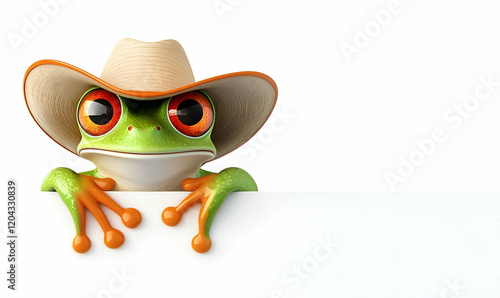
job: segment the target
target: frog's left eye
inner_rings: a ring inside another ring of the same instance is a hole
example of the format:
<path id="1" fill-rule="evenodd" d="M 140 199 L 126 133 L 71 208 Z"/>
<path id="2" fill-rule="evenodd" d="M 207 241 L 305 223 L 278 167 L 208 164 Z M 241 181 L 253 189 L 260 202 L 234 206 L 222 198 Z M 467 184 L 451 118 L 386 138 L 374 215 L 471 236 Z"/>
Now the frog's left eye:
<path id="1" fill-rule="evenodd" d="M 86 93 L 80 102 L 78 109 L 78 120 L 83 130 L 88 134 L 92 136 L 100 136 L 110 131 L 114 127 L 115 127 L 121 116 L 121 103 L 118 96 L 104 89 L 95 89 Z"/>
<path id="2" fill-rule="evenodd" d="M 210 99 L 202 91 L 192 91 L 178 95 L 171 98 L 168 104 L 168 116 L 171 123 L 175 128 L 176 130 L 185 135 L 191 137 L 199 137 L 205 134 L 209 130 L 212 125 L 214 116 L 212 105 Z"/>

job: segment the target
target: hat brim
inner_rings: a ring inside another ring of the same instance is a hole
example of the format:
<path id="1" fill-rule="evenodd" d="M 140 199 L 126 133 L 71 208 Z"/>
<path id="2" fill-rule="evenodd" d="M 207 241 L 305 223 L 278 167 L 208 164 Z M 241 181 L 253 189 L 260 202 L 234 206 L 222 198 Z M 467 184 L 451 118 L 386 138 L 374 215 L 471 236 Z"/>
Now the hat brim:
<path id="1" fill-rule="evenodd" d="M 277 87 L 274 81 L 268 76 L 262 73 L 250 71 L 238 72 L 226 74 L 199 81 L 179 88 L 158 92 L 127 90 L 120 89 L 85 71 L 70 64 L 55 60 L 42 60 L 35 63 L 28 68 L 24 78 L 24 95 L 26 103 L 32 117 L 42 130 L 57 143 L 71 152 L 77 154 L 77 147 L 81 139 L 76 117 L 76 110 L 79 99 L 83 93 L 93 86 L 97 86 L 124 97 L 140 100 L 152 100 L 171 97 L 189 91 L 202 89 L 210 96 L 214 104 L 216 115 L 214 126 L 211 137 L 217 151 L 215 159 L 229 153 L 242 145 L 247 141 L 259 130 L 269 117 L 275 105 L 277 98 Z"/>

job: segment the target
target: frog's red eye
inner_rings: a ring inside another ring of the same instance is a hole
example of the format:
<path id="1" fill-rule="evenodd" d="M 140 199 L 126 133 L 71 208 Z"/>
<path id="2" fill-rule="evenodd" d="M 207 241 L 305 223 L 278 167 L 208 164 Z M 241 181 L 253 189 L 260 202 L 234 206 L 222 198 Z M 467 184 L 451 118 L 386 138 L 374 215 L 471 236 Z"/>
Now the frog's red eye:
<path id="1" fill-rule="evenodd" d="M 78 109 L 78 120 L 83 130 L 88 134 L 92 136 L 100 136 L 110 131 L 117 123 L 121 115 L 121 102 L 117 95 L 103 89 L 97 89 L 87 92 L 80 102 Z"/>
<path id="2" fill-rule="evenodd" d="M 194 137 L 199 137 L 206 133 L 212 125 L 214 116 L 212 105 L 209 98 L 203 93 L 199 91 L 192 91 L 172 97 L 169 102 L 168 107 L 168 117 L 173 126 L 181 133 L 187 136 Z"/>

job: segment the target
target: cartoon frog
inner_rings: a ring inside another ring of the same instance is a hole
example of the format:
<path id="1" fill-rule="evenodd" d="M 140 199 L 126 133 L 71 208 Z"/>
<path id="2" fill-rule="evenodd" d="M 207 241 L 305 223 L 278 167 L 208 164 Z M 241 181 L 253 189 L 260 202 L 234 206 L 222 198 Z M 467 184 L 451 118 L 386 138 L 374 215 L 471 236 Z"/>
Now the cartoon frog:
<path id="1" fill-rule="evenodd" d="M 111 226 L 101 208 L 103 204 L 119 215 L 127 228 L 134 228 L 141 223 L 141 214 L 136 208 L 124 208 L 115 202 L 105 191 L 113 190 L 136 191 L 184 190 L 192 192 L 176 207 L 166 207 L 159 215 L 167 226 L 176 226 L 185 211 L 197 203 L 201 203 L 198 234 L 192 240 L 192 248 L 201 254 L 211 248 L 209 229 L 216 213 L 228 194 L 235 191 L 257 191 L 257 186 L 252 177 L 242 169 L 233 167 L 214 173 L 199 168 L 205 163 L 229 153 L 250 139 L 265 122 L 273 110 L 277 97 L 277 87 L 273 80 L 265 74 L 249 71 L 226 74 L 196 82 L 183 47 L 176 41 L 144 42 L 132 39 L 123 39 L 116 45 L 108 59 L 100 78 L 69 64 L 54 60 L 40 60 L 28 68 L 24 81 L 24 95 L 30 113 L 42 130 L 57 143 L 72 152 L 96 164 L 96 169 L 80 173 L 67 168 L 56 168 L 48 174 L 42 184 L 42 191 L 57 191 L 71 213 L 76 230 L 72 249 L 82 254 L 90 249 L 91 243 L 85 232 L 85 209 L 89 210 L 103 229 L 105 246 L 115 249 L 124 243 L 124 234 Z M 135 206 L 140 209 L 141 201 Z"/>

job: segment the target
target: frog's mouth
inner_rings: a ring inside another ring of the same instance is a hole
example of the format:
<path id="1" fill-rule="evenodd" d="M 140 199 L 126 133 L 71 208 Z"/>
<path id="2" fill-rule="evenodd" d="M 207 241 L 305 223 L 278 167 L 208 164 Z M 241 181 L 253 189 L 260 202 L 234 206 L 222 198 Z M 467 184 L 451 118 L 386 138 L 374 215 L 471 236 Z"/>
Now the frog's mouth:
<path id="1" fill-rule="evenodd" d="M 181 184 L 184 179 L 195 177 L 202 164 L 214 158 L 215 154 L 207 150 L 167 153 L 135 153 L 121 152 L 99 149 L 91 149 L 89 148 L 80 150 L 80 156 L 94 163 L 102 177 L 108 177 L 114 179 L 116 183 L 115 190 L 182 190 Z"/>

